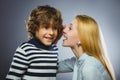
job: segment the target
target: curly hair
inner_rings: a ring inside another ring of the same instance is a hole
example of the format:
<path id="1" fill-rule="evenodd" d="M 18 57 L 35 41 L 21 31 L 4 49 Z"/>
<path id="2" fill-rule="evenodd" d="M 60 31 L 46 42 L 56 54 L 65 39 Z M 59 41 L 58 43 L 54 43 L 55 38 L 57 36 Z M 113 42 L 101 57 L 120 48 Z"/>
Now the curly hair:
<path id="1" fill-rule="evenodd" d="M 50 25 L 50 21 L 52 20 L 54 24 L 53 23 L 54 26 L 53 27 L 57 28 L 58 34 L 56 40 L 58 40 L 61 36 L 63 28 L 62 25 L 62 17 L 61 12 L 53 7 L 52 7 L 48 5 L 44 5 L 46 6 L 38 6 L 34 9 L 31 11 L 29 18 L 27 22 L 27 26 L 28 36 L 30 39 L 35 36 L 35 34 L 36 30 L 41 26 L 39 25 L 44 25 L 42 26 L 46 25 Z"/>

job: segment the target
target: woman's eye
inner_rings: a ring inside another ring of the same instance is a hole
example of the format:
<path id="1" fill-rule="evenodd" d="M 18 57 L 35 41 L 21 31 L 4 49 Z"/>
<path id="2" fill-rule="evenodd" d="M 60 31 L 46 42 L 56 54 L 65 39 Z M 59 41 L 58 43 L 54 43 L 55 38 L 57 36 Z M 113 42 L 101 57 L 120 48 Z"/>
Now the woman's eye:
<path id="1" fill-rule="evenodd" d="M 72 28 L 72 24 L 70 24 L 69 29 L 70 31 Z"/>
<path id="2" fill-rule="evenodd" d="M 69 27 L 69 30 L 71 30 L 71 27 Z"/>

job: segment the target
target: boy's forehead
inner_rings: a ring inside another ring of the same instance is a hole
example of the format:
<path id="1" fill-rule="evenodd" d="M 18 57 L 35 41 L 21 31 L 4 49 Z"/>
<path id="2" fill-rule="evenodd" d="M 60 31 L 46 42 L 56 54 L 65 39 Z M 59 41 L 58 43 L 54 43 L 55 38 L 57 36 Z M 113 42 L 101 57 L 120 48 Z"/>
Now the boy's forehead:
<path id="1" fill-rule="evenodd" d="M 45 24 L 49 24 L 47 25 L 54 24 L 56 23 L 56 20 L 52 19 L 46 19 L 48 20 L 43 20 L 42 23 Z"/>
<path id="2" fill-rule="evenodd" d="M 41 26 L 46 27 L 44 26 L 51 27 L 56 27 L 56 25 L 54 21 L 50 22 L 47 22 L 40 25 Z"/>
<path id="3" fill-rule="evenodd" d="M 46 21 L 48 22 L 44 22 L 40 25 L 55 25 L 55 21 Z"/>

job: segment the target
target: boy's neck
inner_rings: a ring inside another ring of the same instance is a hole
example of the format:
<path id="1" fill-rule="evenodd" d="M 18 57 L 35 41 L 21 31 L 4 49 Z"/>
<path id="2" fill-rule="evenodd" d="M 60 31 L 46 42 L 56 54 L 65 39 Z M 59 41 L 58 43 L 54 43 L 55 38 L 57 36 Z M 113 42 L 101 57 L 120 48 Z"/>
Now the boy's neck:
<path id="1" fill-rule="evenodd" d="M 41 48 L 47 50 L 51 50 L 52 49 L 52 45 L 48 46 L 44 45 L 38 38 L 34 37 L 28 41 L 30 43 L 34 45 L 38 48 Z"/>

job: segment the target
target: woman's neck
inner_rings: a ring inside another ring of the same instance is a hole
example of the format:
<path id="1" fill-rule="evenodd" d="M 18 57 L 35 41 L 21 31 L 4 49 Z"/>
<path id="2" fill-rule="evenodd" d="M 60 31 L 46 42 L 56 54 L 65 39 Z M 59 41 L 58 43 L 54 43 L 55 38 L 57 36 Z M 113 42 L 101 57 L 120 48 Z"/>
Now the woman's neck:
<path id="1" fill-rule="evenodd" d="M 72 49 L 72 50 L 75 56 L 78 58 L 83 54 L 83 51 L 82 46 L 75 46 L 70 48 Z"/>

